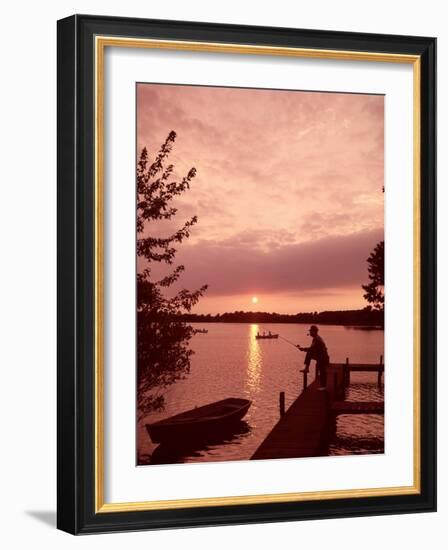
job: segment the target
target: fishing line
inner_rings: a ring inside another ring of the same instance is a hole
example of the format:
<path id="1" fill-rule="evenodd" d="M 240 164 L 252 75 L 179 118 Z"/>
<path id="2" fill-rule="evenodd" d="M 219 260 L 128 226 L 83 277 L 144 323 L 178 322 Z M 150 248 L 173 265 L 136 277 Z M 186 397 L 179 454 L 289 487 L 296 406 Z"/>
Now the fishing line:
<path id="1" fill-rule="evenodd" d="M 292 342 L 289 340 L 285 338 L 279 334 L 279 338 L 283 339 L 283 340 L 291 345 L 295 348 L 298 349 L 297 345 Z"/>
<path id="2" fill-rule="evenodd" d="M 297 345 L 295 344 L 291 341 L 283 337 L 282 335 L 278 334 L 279 338 L 280 338 L 291 345 L 296 349 L 298 349 Z"/>

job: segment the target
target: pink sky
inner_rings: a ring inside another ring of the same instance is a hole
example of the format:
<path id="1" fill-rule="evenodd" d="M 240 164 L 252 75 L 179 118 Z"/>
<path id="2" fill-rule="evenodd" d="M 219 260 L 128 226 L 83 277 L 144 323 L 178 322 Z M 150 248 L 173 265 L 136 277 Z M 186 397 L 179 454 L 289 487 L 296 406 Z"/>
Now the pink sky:
<path id="1" fill-rule="evenodd" d="M 179 285 L 192 290 L 205 283 L 210 287 L 195 309 L 199 314 L 239 310 L 276 311 L 286 313 L 358 308 L 366 305 L 360 285 L 367 282 L 367 257 L 376 243 L 383 238 L 384 96 L 350 94 L 139 84 L 137 88 L 137 152 L 146 145 L 152 158 L 171 130 L 176 131 L 178 137 L 170 157 L 178 176 L 184 176 L 193 165 L 198 171 L 191 188 L 175 202 L 180 211 L 171 222 L 158 222 L 146 230 L 162 236 L 196 214 L 199 220 L 190 237 L 179 246 L 176 261 L 187 267 Z M 251 302 L 252 295 L 260 300 L 255 307 Z"/>

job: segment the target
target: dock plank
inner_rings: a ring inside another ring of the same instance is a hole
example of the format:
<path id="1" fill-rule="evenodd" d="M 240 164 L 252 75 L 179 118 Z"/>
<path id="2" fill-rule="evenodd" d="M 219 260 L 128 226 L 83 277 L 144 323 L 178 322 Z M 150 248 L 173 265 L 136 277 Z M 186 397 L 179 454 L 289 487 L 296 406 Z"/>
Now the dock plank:
<path id="1" fill-rule="evenodd" d="M 336 401 L 332 403 L 331 408 L 333 414 L 384 414 L 384 402 L 381 401 L 377 402 L 364 402 L 342 401 Z"/>
<path id="2" fill-rule="evenodd" d="M 314 382 L 297 398 L 271 431 L 252 457 L 252 459 L 294 458 L 318 456 L 326 454 L 324 433 L 326 434 L 329 413 L 328 392 L 318 390 L 317 382 Z"/>
<path id="3" fill-rule="evenodd" d="M 342 363 L 344 364 L 332 364 L 332 367 L 346 369 L 351 372 L 379 372 L 377 371 L 384 372 L 384 364 L 348 364 Z"/>

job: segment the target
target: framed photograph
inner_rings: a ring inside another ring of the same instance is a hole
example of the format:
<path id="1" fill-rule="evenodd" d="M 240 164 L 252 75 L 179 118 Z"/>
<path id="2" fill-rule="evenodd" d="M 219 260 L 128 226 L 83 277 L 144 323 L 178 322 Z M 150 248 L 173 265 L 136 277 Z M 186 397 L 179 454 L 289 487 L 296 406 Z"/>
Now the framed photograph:
<path id="1" fill-rule="evenodd" d="M 436 423 L 435 73 L 436 39 L 429 38 L 75 15 L 58 22 L 58 528 L 74 534 L 434 511 L 436 506 Z"/>

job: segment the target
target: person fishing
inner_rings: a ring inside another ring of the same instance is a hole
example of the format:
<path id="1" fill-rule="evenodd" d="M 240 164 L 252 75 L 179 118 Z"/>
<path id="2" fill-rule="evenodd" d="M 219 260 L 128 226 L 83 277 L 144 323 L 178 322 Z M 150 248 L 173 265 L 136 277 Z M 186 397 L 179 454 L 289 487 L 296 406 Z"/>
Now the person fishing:
<path id="1" fill-rule="evenodd" d="M 310 347 L 303 347 L 297 344 L 297 348 L 301 351 L 306 352 L 305 361 L 304 359 L 305 368 L 302 372 L 309 372 L 310 363 L 312 359 L 316 360 L 316 370 L 319 380 L 319 390 L 325 390 L 326 388 L 327 368 L 329 364 L 329 357 L 326 345 L 322 337 L 318 334 L 319 330 L 317 326 L 313 325 L 309 328 L 309 333 L 308 335 L 312 337 L 312 342 Z"/>

